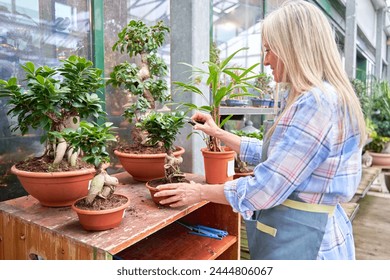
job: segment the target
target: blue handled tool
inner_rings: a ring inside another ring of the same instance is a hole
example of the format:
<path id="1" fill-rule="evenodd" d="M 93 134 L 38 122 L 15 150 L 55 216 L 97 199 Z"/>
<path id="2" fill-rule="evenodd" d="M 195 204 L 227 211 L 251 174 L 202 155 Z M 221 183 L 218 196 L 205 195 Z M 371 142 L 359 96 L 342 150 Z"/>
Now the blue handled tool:
<path id="1" fill-rule="evenodd" d="M 179 224 L 189 229 L 191 231 L 188 233 L 201 236 L 208 237 L 220 240 L 224 237 L 228 235 L 228 232 L 222 230 L 204 226 L 201 225 L 191 226 L 178 221 L 175 221 Z"/>

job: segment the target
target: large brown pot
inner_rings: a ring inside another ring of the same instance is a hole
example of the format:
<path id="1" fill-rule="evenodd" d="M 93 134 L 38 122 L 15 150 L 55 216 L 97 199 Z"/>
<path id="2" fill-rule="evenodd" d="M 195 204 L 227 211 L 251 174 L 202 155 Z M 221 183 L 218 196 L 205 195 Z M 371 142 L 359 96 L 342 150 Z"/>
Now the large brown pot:
<path id="1" fill-rule="evenodd" d="M 221 184 L 233 179 L 234 171 L 234 162 L 236 153 L 230 149 L 226 148 L 224 152 L 212 152 L 205 148 L 201 149 L 203 155 L 204 161 L 205 177 L 207 184 Z"/>
<path id="2" fill-rule="evenodd" d="M 85 198 L 81 198 L 72 204 L 72 209 L 77 213 L 80 223 L 85 230 L 92 231 L 99 231 L 111 229 L 119 226 L 121 223 L 125 213 L 126 208 L 130 205 L 130 200 L 127 196 L 119 194 L 113 194 L 116 196 L 121 196 L 127 199 L 127 202 L 118 207 L 109 209 L 101 210 L 93 210 L 81 209 L 76 206 L 79 200 L 83 199 Z"/>
<path id="3" fill-rule="evenodd" d="M 32 196 L 38 200 L 42 205 L 50 207 L 59 207 L 70 206 L 76 200 L 87 195 L 88 191 L 89 182 L 94 176 L 96 172 L 94 168 L 80 170 L 76 171 L 58 172 L 30 172 L 17 169 L 15 165 L 11 167 L 11 172 L 17 176 L 24 189 Z"/>
<path id="4" fill-rule="evenodd" d="M 135 154 L 125 153 L 115 150 L 114 153 L 117 156 L 123 167 L 136 181 L 146 182 L 153 179 L 160 178 L 165 176 L 164 167 L 164 162 L 166 153 L 154 154 Z M 173 154 L 177 157 L 181 156 L 185 151 L 184 147 L 177 147 L 177 150 Z"/>

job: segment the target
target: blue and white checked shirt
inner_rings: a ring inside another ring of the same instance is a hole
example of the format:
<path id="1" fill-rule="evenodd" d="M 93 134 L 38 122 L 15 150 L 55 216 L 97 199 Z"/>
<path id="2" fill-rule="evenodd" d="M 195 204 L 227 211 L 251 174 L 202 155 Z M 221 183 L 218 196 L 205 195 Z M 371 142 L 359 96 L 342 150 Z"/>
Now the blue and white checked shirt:
<path id="1" fill-rule="evenodd" d="M 326 84 L 327 95 L 323 93 L 317 88 L 303 94 L 298 99 L 285 113 L 280 120 L 271 138 L 266 160 L 260 164 L 262 147 L 262 142 L 252 138 L 242 137 L 240 148 L 240 159 L 256 166 L 254 170 L 254 177 L 244 177 L 225 183 L 225 195 L 235 211 L 240 212 L 245 219 L 249 219 L 255 210 L 271 208 L 280 204 L 294 192 L 305 202 L 310 203 L 337 205 L 335 214 L 329 218 L 326 230 L 317 259 L 355 259 L 355 254 L 351 223 L 339 203 L 348 202 L 354 195 L 361 179 L 361 150 L 359 146 L 360 135 L 353 132 L 348 115 L 342 117 L 340 105 L 337 99 L 337 94 L 329 84 Z M 321 105 L 316 100 L 314 92 L 317 92 Z"/>

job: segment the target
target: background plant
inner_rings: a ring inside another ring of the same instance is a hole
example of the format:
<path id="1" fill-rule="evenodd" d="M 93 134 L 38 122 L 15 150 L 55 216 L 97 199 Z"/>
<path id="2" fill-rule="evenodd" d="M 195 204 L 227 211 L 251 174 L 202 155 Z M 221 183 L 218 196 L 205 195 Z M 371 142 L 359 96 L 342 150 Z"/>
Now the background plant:
<path id="1" fill-rule="evenodd" d="M 262 125 L 258 131 L 248 132 L 241 130 L 231 130 L 232 133 L 239 136 L 244 136 L 257 139 L 259 140 L 263 140 L 264 130 L 264 129 Z M 239 158 L 239 155 L 236 155 L 235 165 L 237 171 L 241 173 L 246 173 L 251 171 L 248 167 L 247 163 L 243 161 Z"/>

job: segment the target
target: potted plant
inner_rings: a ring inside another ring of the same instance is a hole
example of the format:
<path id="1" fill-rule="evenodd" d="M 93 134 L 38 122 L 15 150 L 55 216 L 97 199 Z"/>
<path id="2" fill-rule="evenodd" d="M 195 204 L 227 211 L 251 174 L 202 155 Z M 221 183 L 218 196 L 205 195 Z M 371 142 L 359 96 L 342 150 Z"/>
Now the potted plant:
<path id="1" fill-rule="evenodd" d="M 249 167 L 247 163 L 245 161 L 241 160 L 238 154 L 237 153 L 235 160 L 235 175 L 232 177 L 235 179 L 245 176 L 253 175 L 253 168 Z M 259 140 L 263 140 L 263 127 L 260 128 L 262 129 L 250 131 L 238 130 L 232 130 L 231 132 L 239 136 L 243 136 L 248 137 L 255 138 Z"/>
<path id="2" fill-rule="evenodd" d="M 73 202 L 72 208 L 77 214 L 80 222 L 84 229 L 89 230 L 104 230 L 116 227 L 121 223 L 125 210 L 130 203 L 130 199 L 126 196 L 114 193 L 115 187 L 118 183 L 118 178 L 109 175 L 105 169 L 109 160 L 109 154 L 106 147 L 110 141 L 116 141 L 115 137 L 112 133 L 112 123 L 105 122 L 100 125 L 94 122 L 81 121 L 78 129 L 65 129 L 61 132 L 50 133 L 59 139 L 65 139 L 73 149 L 82 151 L 84 155 L 83 160 L 93 165 L 96 171 L 95 175 L 91 181 L 88 190 L 88 194 L 84 197 L 80 198 Z"/>
<path id="3" fill-rule="evenodd" d="M 139 124 L 144 130 L 148 132 L 148 140 L 152 146 L 158 145 L 163 147 L 165 152 L 164 166 L 164 176 L 160 178 L 155 178 L 146 182 L 146 186 L 149 190 L 153 201 L 157 204 L 165 197 L 153 197 L 158 190 L 154 188 L 162 184 L 184 182 L 190 182 L 185 178 L 185 174 L 180 169 L 180 165 L 183 161 L 182 157 L 176 157 L 173 153 L 175 147 L 174 142 L 180 130 L 184 125 L 185 113 L 180 111 L 179 111 L 165 113 L 159 112 L 152 112 Z"/>
<path id="4" fill-rule="evenodd" d="M 220 62 L 205 61 L 204 63 L 208 65 L 206 70 L 183 63 L 191 68 L 196 78 L 187 83 L 178 81 L 174 83 L 179 91 L 193 93 L 201 95 L 210 105 L 199 107 L 191 103 L 185 103 L 184 105 L 191 109 L 204 111 L 210 113 L 213 119 L 218 126 L 222 127 L 231 117 L 230 115 L 222 121 L 220 111 L 221 102 L 227 97 L 231 98 L 247 96 L 254 96 L 248 92 L 248 88 L 254 88 L 251 81 L 259 76 L 252 71 L 260 64 L 256 63 L 248 68 L 229 66 L 229 62 L 240 52 L 248 48 L 241 48 Z M 234 162 L 235 152 L 226 147 L 222 146 L 220 140 L 214 137 L 204 137 L 207 147 L 201 149 L 204 159 L 206 183 L 222 183 L 233 178 L 234 170 Z M 199 85 L 205 77 L 205 82 L 210 90 L 210 99 L 207 94 L 203 93 Z M 225 75 L 229 78 L 224 84 L 223 75 Z M 216 169 L 220 165 L 221 170 Z M 233 93 L 238 90 L 238 93 Z"/>
<path id="5" fill-rule="evenodd" d="M 42 66 L 37 67 L 31 62 L 22 65 L 26 78 L 26 89 L 20 86 L 16 78 L 12 77 L 8 81 L 0 80 L 0 97 L 6 97 L 10 108 L 7 114 L 17 119 L 17 123 L 12 127 L 12 131 L 17 131 L 24 135 L 28 133 L 30 129 L 42 129 L 41 143 L 45 143 L 43 155 L 27 159 L 14 165 L 11 170 L 18 178 L 22 185 L 29 194 L 37 199 L 42 205 L 58 207 L 71 205 L 75 199 L 86 195 L 88 184 L 95 172 L 94 168 L 80 159 L 80 152 L 71 148 L 65 139 L 54 137 L 51 132 L 59 132 L 66 128 L 77 129 L 80 119 L 92 117 L 98 118 L 105 115 L 101 105 L 101 101 L 95 92 L 104 85 L 101 76 L 102 70 L 93 67 L 93 63 L 85 58 L 71 55 L 68 59 L 61 61 L 61 65 L 57 67 Z"/>
<path id="6" fill-rule="evenodd" d="M 164 103 L 169 100 L 167 81 L 163 78 L 166 76 L 168 69 L 162 58 L 157 55 L 157 51 L 162 45 L 169 30 L 169 28 L 161 21 L 150 27 L 141 21 L 131 20 L 118 34 L 118 39 L 113 45 L 112 50 L 128 54 L 130 59 L 138 59 L 140 66 L 126 61 L 115 66 L 106 84 L 118 88 L 123 88 L 130 94 L 136 97 L 135 101 L 125 109 L 123 116 L 132 126 L 130 143 L 121 140 L 114 152 L 119 159 L 124 169 L 133 176 L 134 179 L 140 181 L 146 181 L 164 176 L 164 169 L 163 169 L 165 154 L 162 147 L 158 146 L 150 146 L 146 140 L 148 137 L 147 132 L 139 125 L 148 113 L 156 110 L 156 102 Z M 176 147 L 173 152 L 175 156 L 179 156 L 184 153 L 184 148 L 180 147 Z"/>
<path id="7" fill-rule="evenodd" d="M 372 165 L 381 165 L 390 166 L 390 84 L 386 81 L 374 81 L 372 86 L 371 97 L 371 108 L 369 116 L 369 120 L 372 124 L 373 128 L 369 137 L 373 140 L 365 146 L 365 150 L 368 150 L 373 158 Z"/>
<path id="8" fill-rule="evenodd" d="M 273 107 L 273 89 L 270 85 L 270 84 L 273 80 L 272 76 L 267 74 L 268 73 L 261 72 L 257 78 L 256 78 L 254 83 L 255 91 L 257 91 L 259 95 L 258 97 L 252 98 L 252 105 L 256 107 L 265 107 L 263 108 Z"/>

